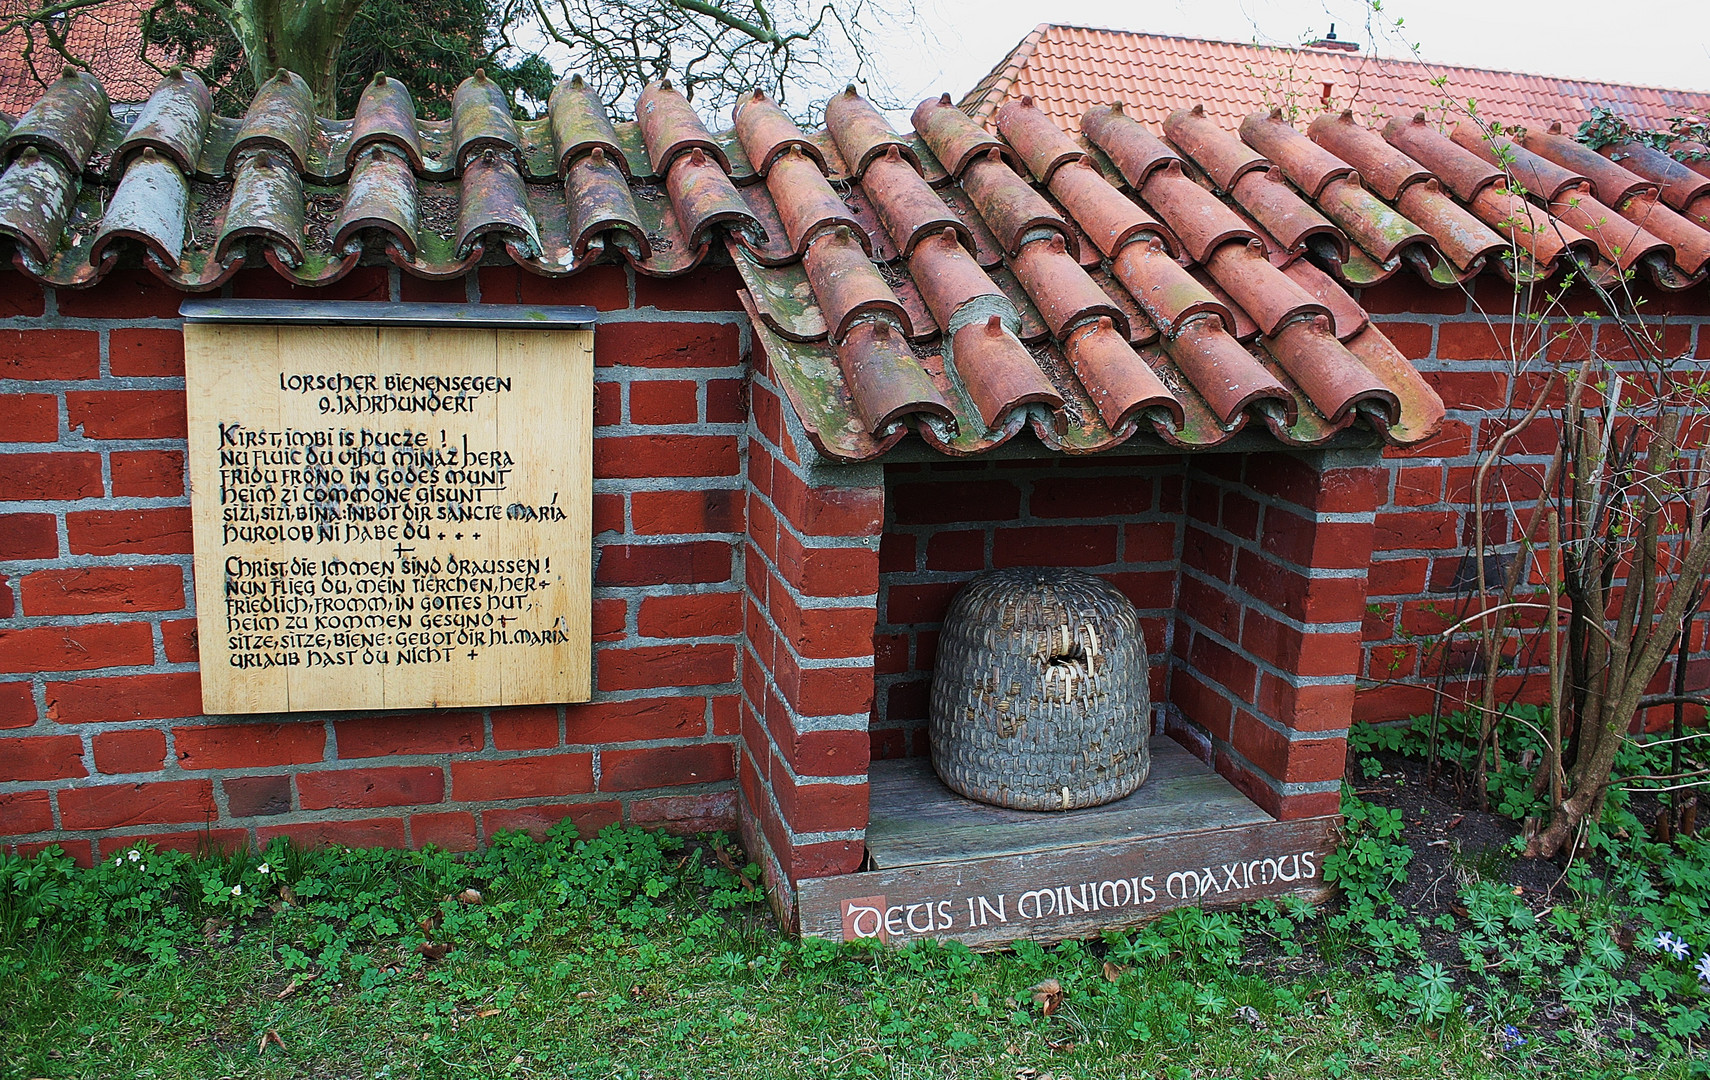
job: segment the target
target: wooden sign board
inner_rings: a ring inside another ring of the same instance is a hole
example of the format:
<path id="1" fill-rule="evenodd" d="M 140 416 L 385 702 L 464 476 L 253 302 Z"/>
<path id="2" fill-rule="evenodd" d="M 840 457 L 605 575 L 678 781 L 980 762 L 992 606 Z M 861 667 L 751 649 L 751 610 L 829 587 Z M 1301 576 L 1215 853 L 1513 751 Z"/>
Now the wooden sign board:
<path id="1" fill-rule="evenodd" d="M 1324 859 L 1335 850 L 1339 817 L 1269 822 L 1012 855 L 912 865 L 800 882 L 796 895 L 802 935 L 837 940 L 876 938 L 895 944 L 926 938 L 990 947 L 1020 940 L 1055 941 L 1134 925 L 1179 906 L 1225 907 L 1289 893 L 1317 900 L 1330 894 L 1323 876 Z"/>
<path id="2" fill-rule="evenodd" d="M 185 327 L 194 567 L 204 709 L 213 713 L 503 705 L 587 700 L 590 688 L 592 331 L 188 322 Z"/>

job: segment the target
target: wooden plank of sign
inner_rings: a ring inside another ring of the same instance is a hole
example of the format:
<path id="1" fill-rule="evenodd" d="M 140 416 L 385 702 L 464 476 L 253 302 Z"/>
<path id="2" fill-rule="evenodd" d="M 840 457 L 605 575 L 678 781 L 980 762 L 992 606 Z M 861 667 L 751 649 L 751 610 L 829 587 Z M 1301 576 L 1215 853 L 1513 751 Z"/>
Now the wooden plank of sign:
<path id="1" fill-rule="evenodd" d="M 193 323 L 185 325 L 194 562 L 204 706 L 211 713 L 509 705 L 587 700 L 591 690 L 592 331 Z"/>
<path id="2" fill-rule="evenodd" d="M 1317 900 L 1331 893 L 1322 876 L 1323 860 L 1333 851 L 1340 818 L 1324 817 L 1289 821 L 1266 821 L 1233 827 L 1004 856 L 916 865 L 803 881 L 796 890 L 801 934 L 835 940 L 877 937 L 894 944 L 920 939 L 953 940 L 975 947 L 994 947 L 1019 940 L 1054 941 L 1132 926 L 1178 906 L 1228 907 L 1268 897 L 1295 895 Z"/>
<path id="3" fill-rule="evenodd" d="M 871 769 L 870 819 L 866 838 L 871 864 L 878 869 L 1036 851 L 1141 837 L 1166 835 L 1269 821 L 1268 815 L 1169 736 L 1150 739 L 1151 770 L 1144 784 L 1130 796 L 1108 804 L 1067 812 L 1028 812 L 990 806 L 958 796 L 937 779 L 926 757 L 873 762 Z"/>

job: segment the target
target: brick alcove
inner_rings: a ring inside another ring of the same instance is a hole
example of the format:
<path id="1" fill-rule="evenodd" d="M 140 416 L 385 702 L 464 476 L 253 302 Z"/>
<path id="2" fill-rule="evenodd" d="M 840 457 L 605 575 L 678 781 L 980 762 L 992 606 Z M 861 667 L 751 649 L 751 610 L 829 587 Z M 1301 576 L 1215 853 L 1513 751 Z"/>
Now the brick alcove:
<path id="1" fill-rule="evenodd" d="M 1107 578 L 1137 603 L 1150 649 L 1157 729 L 1211 767 L 1275 823 L 1334 816 L 1353 706 L 1375 512 L 1382 494 L 1378 450 L 1365 446 L 1286 452 L 1258 433 L 1242 436 L 1228 453 L 1185 455 L 1165 449 L 1076 459 L 1015 446 L 974 463 L 919 456 L 884 465 L 829 464 L 816 454 L 767 377 L 764 358 L 756 356 L 749 431 L 742 728 L 738 769 L 743 837 L 766 870 L 782 917 L 797 926 L 799 884 L 854 873 L 866 866 L 874 761 L 925 755 L 927 691 L 938 627 L 956 590 L 982 569 L 1030 564 L 1079 566 Z"/>

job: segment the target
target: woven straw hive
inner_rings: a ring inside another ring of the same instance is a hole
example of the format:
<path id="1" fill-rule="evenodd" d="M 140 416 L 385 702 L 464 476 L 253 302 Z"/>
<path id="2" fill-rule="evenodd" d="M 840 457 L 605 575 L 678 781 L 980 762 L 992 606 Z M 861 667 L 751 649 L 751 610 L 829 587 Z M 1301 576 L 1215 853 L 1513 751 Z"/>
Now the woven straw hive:
<path id="1" fill-rule="evenodd" d="M 1020 810 L 1064 810 L 1098 805 L 1131 795 L 1148 775 L 1150 714 L 1146 650 L 1133 605 L 1116 588 L 1089 574 L 1069 569 L 1019 568 L 996 571 L 973 580 L 954 600 L 943 626 L 932 690 L 930 722 L 932 765 L 949 788 L 971 799 Z"/>

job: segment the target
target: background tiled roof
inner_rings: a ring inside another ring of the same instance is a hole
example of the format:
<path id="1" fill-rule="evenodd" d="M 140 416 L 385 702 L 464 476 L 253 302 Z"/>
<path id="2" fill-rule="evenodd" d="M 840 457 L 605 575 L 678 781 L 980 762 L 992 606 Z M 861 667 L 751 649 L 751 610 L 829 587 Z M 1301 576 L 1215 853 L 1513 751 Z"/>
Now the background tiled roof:
<path id="1" fill-rule="evenodd" d="M 1045 24 L 1034 30 L 963 99 L 963 107 L 984 121 L 1006 100 L 1028 95 L 1063 128 L 1072 131 L 1087 108 L 1122 101 L 1136 118 L 1156 126 L 1172 111 L 1202 103 L 1208 115 L 1230 129 L 1251 112 L 1295 104 L 1308 115 L 1323 109 L 1326 96 L 1331 110 L 1353 109 L 1357 115 L 1406 115 L 1435 106 L 1446 97 L 1461 103 L 1472 97 L 1489 120 L 1540 127 L 1554 121 L 1576 126 L 1596 106 L 1605 106 L 1637 127 L 1660 128 L 1672 117 L 1710 114 L 1710 93 L 1661 89 L 1371 57 L 1357 52 L 1311 48 L 1294 49 Z"/>
<path id="2" fill-rule="evenodd" d="M 148 97 L 160 75 L 141 59 L 141 18 L 152 0 L 107 0 L 71 14 L 66 44 L 71 53 L 88 63 L 114 102 L 140 102 Z M 17 116 L 37 100 L 60 72 L 63 62 L 57 54 L 39 44 L 32 63 L 25 58 L 26 34 L 20 29 L 0 36 L 0 112 Z M 39 0 L 0 0 L 0 20 L 39 5 Z"/>

